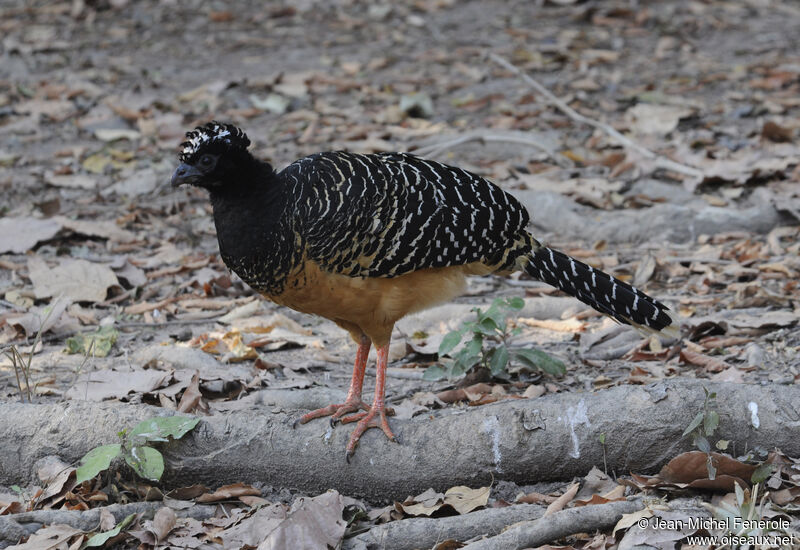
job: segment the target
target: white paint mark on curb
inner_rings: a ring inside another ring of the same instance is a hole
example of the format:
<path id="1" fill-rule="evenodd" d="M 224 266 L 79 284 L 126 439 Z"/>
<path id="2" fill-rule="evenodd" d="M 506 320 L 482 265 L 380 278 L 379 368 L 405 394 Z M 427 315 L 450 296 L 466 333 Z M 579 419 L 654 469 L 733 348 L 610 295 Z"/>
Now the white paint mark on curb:
<path id="1" fill-rule="evenodd" d="M 573 446 L 573 450 L 569 453 L 572 458 L 580 458 L 580 452 L 579 441 L 575 429 L 576 425 L 583 424 L 590 428 L 590 423 L 587 414 L 587 409 L 584 398 L 583 400 L 582 398 L 576 407 L 569 407 L 566 414 L 565 425 L 569 425 Z"/>
<path id="2" fill-rule="evenodd" d="M 748 407 L 751 413 L 751 423 L 754 428 L 758 429 L 760 425 L 760 421 L 758 415 L 758 404 L 752 401 L 748 403 Z"/>

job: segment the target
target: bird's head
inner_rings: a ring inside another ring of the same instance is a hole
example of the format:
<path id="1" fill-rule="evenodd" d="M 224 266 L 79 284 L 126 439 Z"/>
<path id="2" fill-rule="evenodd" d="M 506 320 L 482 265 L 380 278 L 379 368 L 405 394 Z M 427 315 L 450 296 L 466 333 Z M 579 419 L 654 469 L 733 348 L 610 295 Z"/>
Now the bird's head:
<path id="1" fill-rule="evenodd" d="M 173 188 L 186 183 L 211 190 L 219 189 L 234 182 L 241 177 L 241 173 L 250 163 L 252 157 L 246 149 L 251 143 L 243 131 L 234 125 L 212 121 L 202 126 L 199 126 L 186 134 L 186 140 L 181 145 L 179 156 L 180 164 L 173 174 L 171 181 Z"/>

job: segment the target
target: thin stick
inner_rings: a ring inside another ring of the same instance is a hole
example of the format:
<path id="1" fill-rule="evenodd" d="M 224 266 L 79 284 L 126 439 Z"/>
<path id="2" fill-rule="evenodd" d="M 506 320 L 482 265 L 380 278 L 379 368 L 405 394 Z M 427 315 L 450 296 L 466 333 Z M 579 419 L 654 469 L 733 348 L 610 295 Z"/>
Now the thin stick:
<path id="1" fill-rule="evenodd" d="M 489 58 L 506 69 L 520 77 L 528 84 L 564 113 L 574 120 L 602 130 L 621 145 L 638 153 L 654 162 L 655 167 L 669 170 L 693 177 L 702 178 L 704 174 L 701 170 L 663 157 L 633 141 L 609 125 L 582 115 L 576 111 L 534 79 L 513 65 L 502 57 L 494 53 L 489 53 Z"/>
<path id="2" fill-rule="evenodd" d="M 540 142 L 527 136 L 507 133 L 489 133 L 485 134 L 474 132 L 456 138 L 416 149 L 414 153 L 420 156 L 434 157 L 440 154 L 446 150 L 473 141 L 478 141 L 484 144 L 491 142 L 497 142 L 514 143 L 533 147 L 545 153 L 558 164 L 564 168 L 570 168 L 575 165 L 568 159 L 557 153 L 547 146 Z"/>
<path id="3" fill-rule="evenodd" d="M 625 513 L 631 513 L 644 509 L 644 504 L 640 498 L 629 501 L 617 501 L 559 511 L 545 518 L 520 522 L 510 527 L 502 533 L 467 545 L 462 548 L 473 550 L 481 550 L 520 549 L 540 546 L 579 532 L 592 533 L 597 530 L 606 530 L 612 528 Z"/>

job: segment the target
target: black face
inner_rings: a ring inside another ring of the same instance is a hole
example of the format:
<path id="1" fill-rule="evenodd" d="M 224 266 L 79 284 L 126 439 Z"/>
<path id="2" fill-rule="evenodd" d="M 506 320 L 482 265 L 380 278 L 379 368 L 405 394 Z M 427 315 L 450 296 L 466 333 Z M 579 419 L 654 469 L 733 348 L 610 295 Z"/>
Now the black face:
<path id="1" fill-rule="evenodd" d="M 187 184 L 212 189 L 219 188 L 228 180 L 235 179 L 235 172 L 242 167 L 241 157 L 249 156 L 247 149 L 250 143 L 244 132 L 232 125 L 212 121 L 205 125 L 187 133 L 187 140 L 181 144 L 182 149 L 179 158 L 181 162 L 171 178 L 172 187 Z"/>
<path id="2" fill-rule="evenodd" d="M 221 185 L 222 181 L 222 175 L 217 168 L 220 156 L 211 154 L 204 154 L 192 161 L 184 162 L 180 164 L 173 174 L 171 182 L 173 187 L 185 184 L 193 185 L 206 188 L 212 188 Z"/>

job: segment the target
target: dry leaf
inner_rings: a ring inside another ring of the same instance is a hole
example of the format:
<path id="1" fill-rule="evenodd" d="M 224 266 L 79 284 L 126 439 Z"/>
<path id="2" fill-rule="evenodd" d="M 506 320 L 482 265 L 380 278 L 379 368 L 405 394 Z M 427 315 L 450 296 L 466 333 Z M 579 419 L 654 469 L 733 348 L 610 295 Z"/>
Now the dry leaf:
<path id="1" fill-rule="evenodd" d="M 256 547 L 260 550 L 283 550 L 289 548 L 334 548 L 339 544 L 344 534 L 346 523 L 342 518 L 344 504 L 342 496 L 334 490 L 312 498 L 298 498 L 288 510 L 281 504 L 261 507 L 244 519 L 236 518 L 235 523 L 219 535 L 225 548 Z"/>
<path id="2" fill-rule="evenodd" d="M 175 526 L 177 517 L 175 513 L 171 508 L 163 507 L 156 512 L 154 517 L 150 526 L 150 530 L 154 535 L 157 542 L 162 541 L 165 539 Z"/>
<path id="3" fill-rule="evenodd" d="M 225 500 L 231 500 L 243 496 L 261 496 L 261 491 L 249 485 L 242 483 L 236 483 L 234 484 L 222 486 L 212 493 L 207 493 L 200 496 L 195 501 L 199 503 L 215 502 Z"/>
<path id="4" fill-rule="evenodd" d="M 34 285 L 34 292 L 37 298 L 42 298 L 62 295 L 74 301 L 100 302 L 106 299 L 108 288 L 120 285 L 115 274 L 108 266 L 78 259 L 63 259 L 55 268 L 49 268 L 46 262 L 37 256 L 32 256 L 28 261 L 29 276 Z"/>
<path id="5" fill-rule="evenodd" d="M 61 224 L 52 219 L 39 219 L 31 217 L 1 217 L 0 222 L 0 253 L 24 253 L 34 247 L 37 243 L 51 239 L 61 230 Z"/>
<path id="6" fill-rule="evenodd" d="M 444 499 L 444 504 L 452 507 L 460 514 L 465 514 L 470 512 L 475 509 L 486 505 L 488 501 L 491 487 L 489 486 L 476 489 L 471 489 L 464 486 L 457 486 L 449 489 L 445 492 Z"/>
<path id="7" fill-rule="evenodd" d="M 199 388 L 199 372 L 196 372 L 192 377 L 191 381 L 188 387 L 185 389 L 177 408 L 178 412 L 190 413 L 199 408 L 203 409 L 207 411 L 209 406 L 202 407 L 201 402 L 203 397 Z"/>
<path id="8" fill-rule="evenodd" d="M 99 237 L 108 239 L 114 242 L 118 242 L 127 243 L 135 240 L 136 236 L 129 231 L 120 228 L 114 221 L 92 220 L 72 220 L 63 216 L 58 216 L 53 219 L 58 222 L 65 228 L 82 235 Z"/>
<path id="9" fill-rule="evenodd" d="M 572 500 L 577 493 L 580 485 L 579 483 L 574 483 L 564 493 L 548 506 L 544 514 L 546 516 L 561 510 Z"/>
<path id="10" fill-rule="evenodd" d="M 726 370 L 732 368 L 728 363 L 721 359 L 695 352 L 685 348 L 680 352 L 680 356 L 683 361 L 690 364 L 703 367 L 706 371 L 718 373 Z"/>
<path id="11" fill-rule="evenodd" d="M 408 498 L 402 503 L 396 503 L 396 507 L 407 515 L 414 516 L 418 516 L 422 515 L 429 516 L 443 506 L 444 495 L 435 491 L 431 488 L 417 496 Z"/>
<path id="12" fill-rule="evenodd" d="M 677 456 L 668 462 L 659 472 L 658 477 L 665 481 L 673 483 L 686 483 L 709 478 L 706 463 L 708 455 L 700 451 L 690 451 Z M 709 453 L 718 475 L 730 475 L 749 480 L 757 466 L 744 463 L 730 457 L 717 453 Z"/>
<path id="13" fill-rule="evenodd" d="M 148 370 L 114 370 L 110 369 L 90 372 L 81 375 L 73 386 L 66 393 L 67 399 L 73 399 L 95 401 L 101 401 L 114 398 L 121 399 L 126 397 L 131 393 L 148 393 L 165 385 L 172 378 L 172 372 L 168 371 Z"/>
<path id="14" fill-rule="evenodd" d="M 676 129 L 680 120 L 691 115 L 693 111 L 687 108 L 670 105 L 660 105 L 641 103 L 628 109 L 626 116 L 630 122 L 632 131 L 638 134 L 650 134 L 665 135 Z"/>

